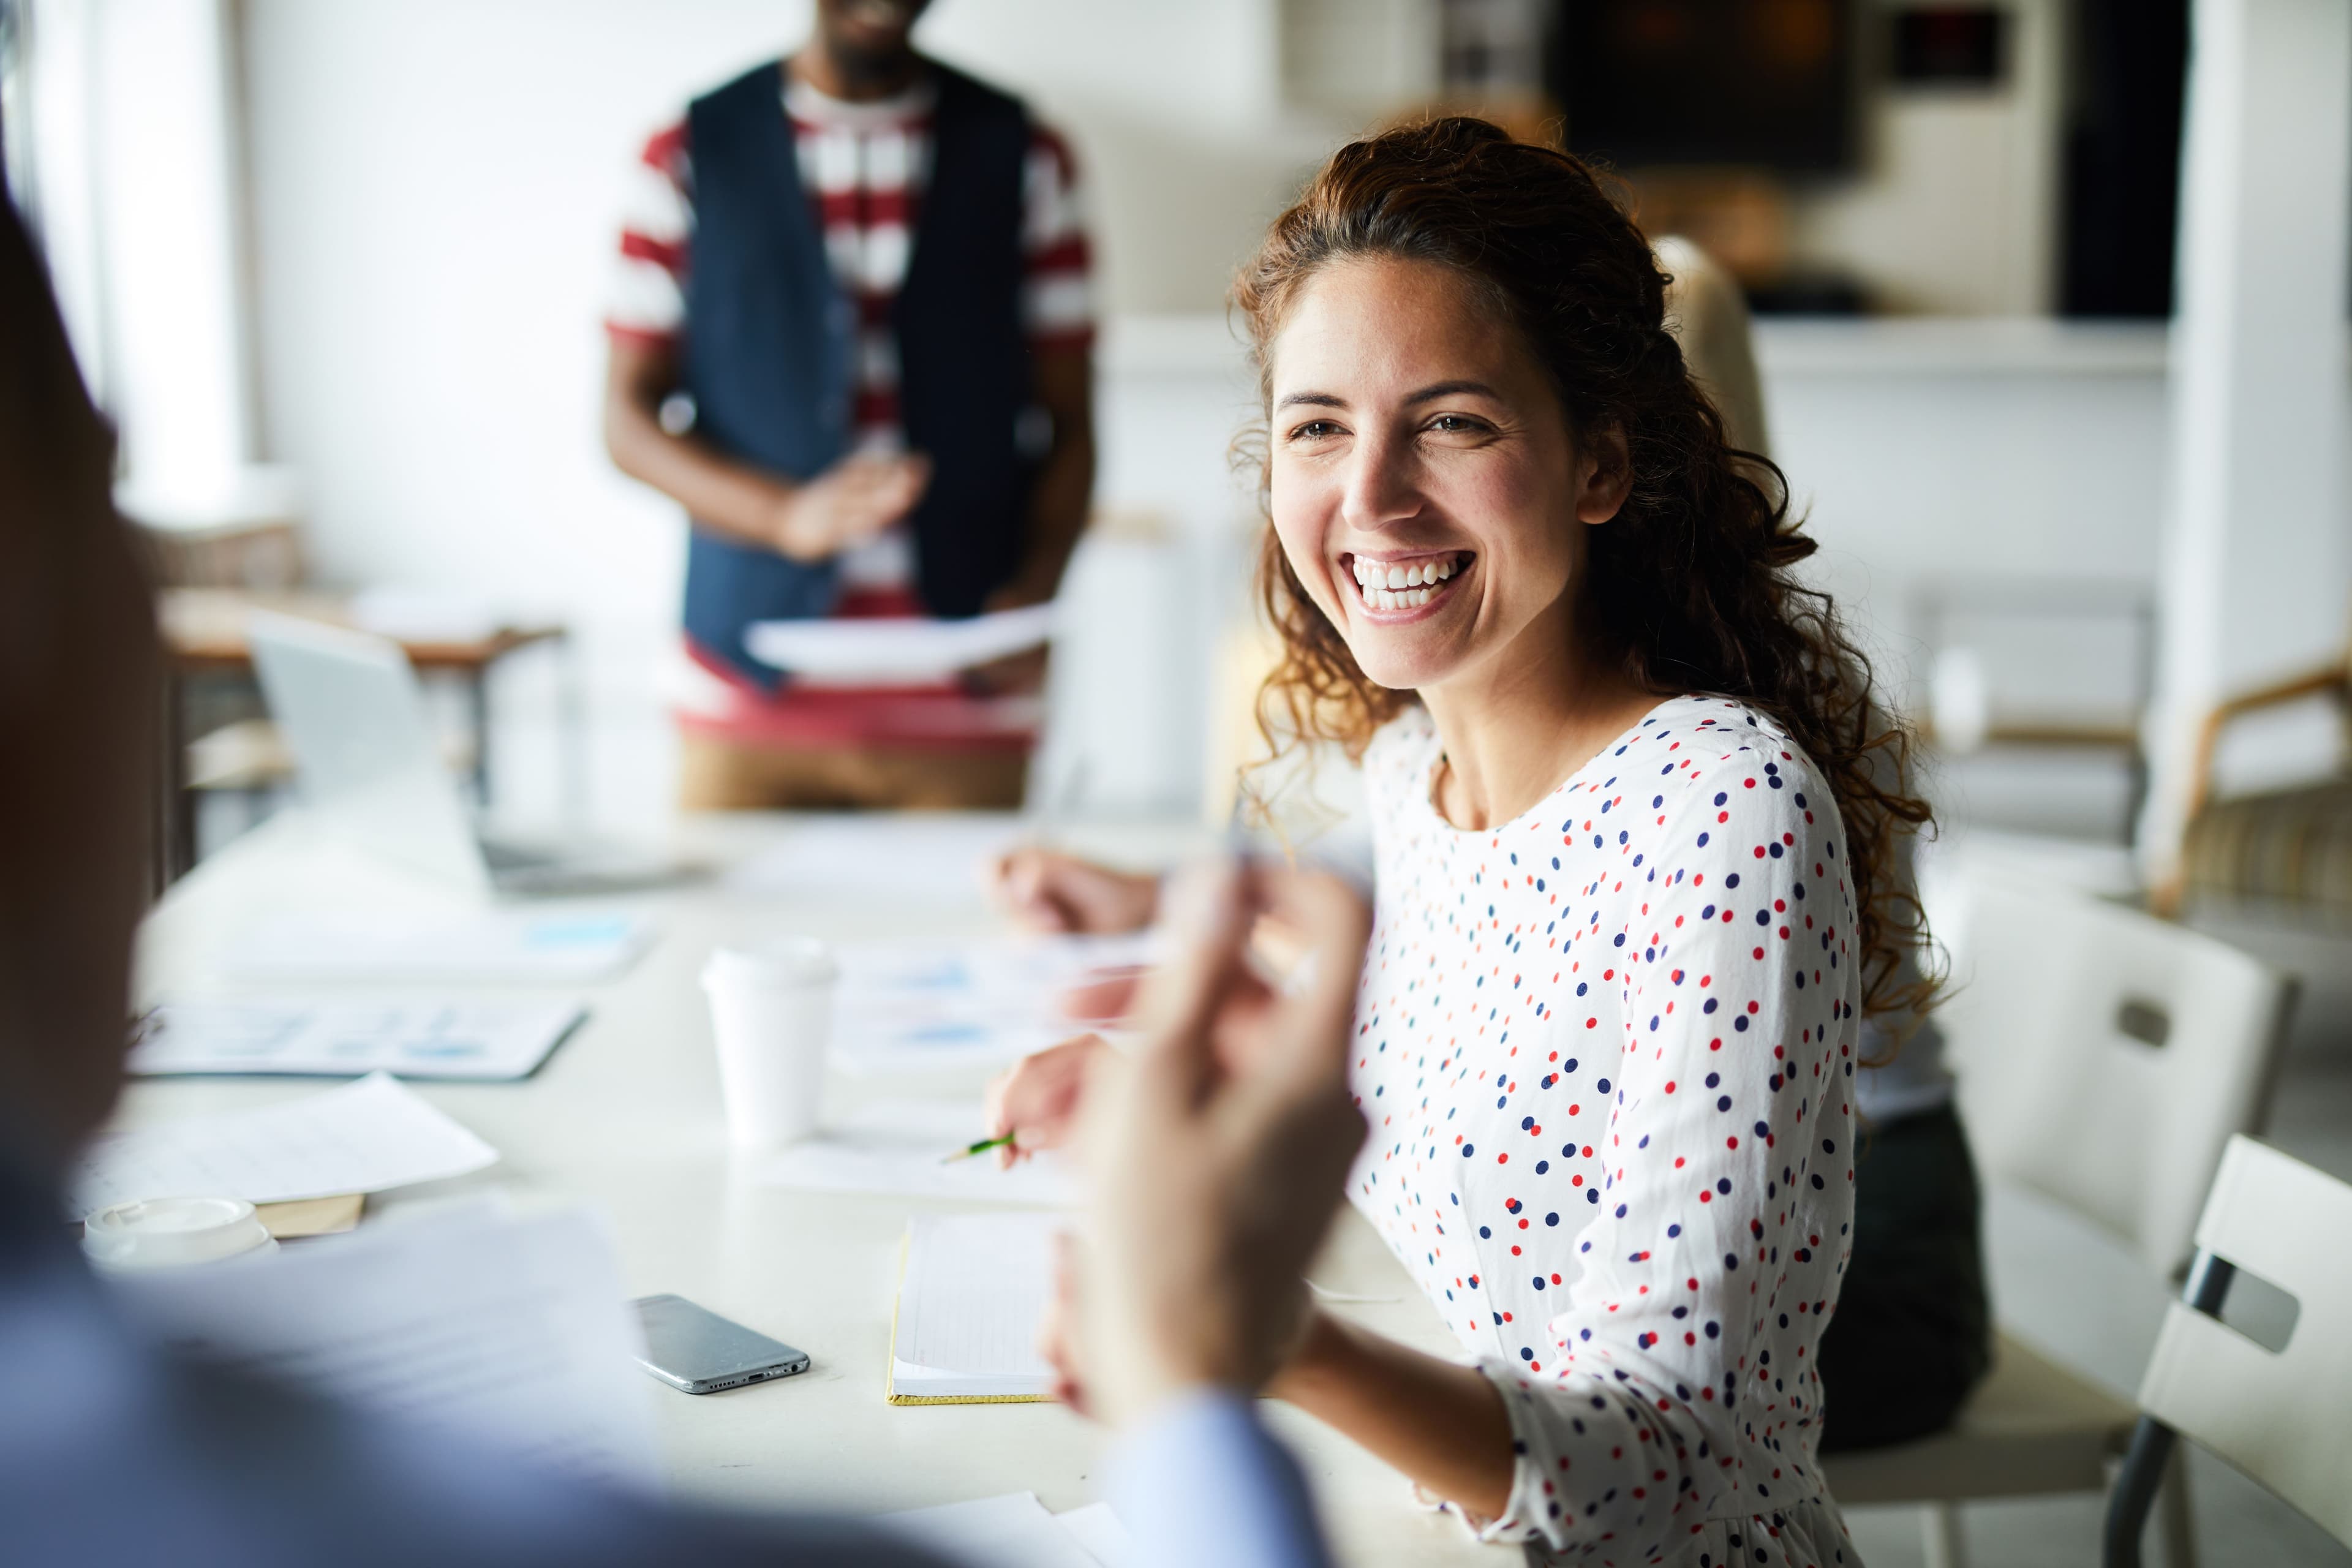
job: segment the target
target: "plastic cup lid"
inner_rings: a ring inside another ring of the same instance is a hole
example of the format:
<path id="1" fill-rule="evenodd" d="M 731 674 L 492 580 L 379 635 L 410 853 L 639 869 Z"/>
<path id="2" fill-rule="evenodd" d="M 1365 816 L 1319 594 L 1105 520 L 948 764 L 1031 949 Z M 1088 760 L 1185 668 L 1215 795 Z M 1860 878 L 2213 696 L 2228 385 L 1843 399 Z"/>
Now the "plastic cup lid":
<path id="1" fill-rule="evenodd" d="M 828 984 L 838 978 L 839 967 L 831 946 L 818 938 L 789 937 L 721 947 L 713 952 L 702 973 L 703 984 L 789 987 Z"/>
<path id="2" fill-rule="evenodd" d="M 95 1262 L 112 1269 L 164 1268 L 215 1262 L 275 1247 L 276 1243 L 248 1201 L 226 1197 L 173 1197 L 123 1203 L 99 1211 L 85 1219 L 83 1248 Z"/>

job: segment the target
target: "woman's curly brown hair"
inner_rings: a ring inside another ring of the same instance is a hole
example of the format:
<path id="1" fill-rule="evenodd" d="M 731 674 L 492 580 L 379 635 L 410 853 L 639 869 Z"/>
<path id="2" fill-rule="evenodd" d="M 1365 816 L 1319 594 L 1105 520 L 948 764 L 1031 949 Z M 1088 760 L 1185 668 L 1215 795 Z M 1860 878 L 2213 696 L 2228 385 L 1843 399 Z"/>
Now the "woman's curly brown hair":
<path id="1" fill-rule="evenodd" d="M 1693 381 L 1664 321 L 1666 278 L 1643 236 L 1583 162 L 1554 149 L 1520 142 L 1482 120 L 1453 116 L 1360 140 L 1338 152 L 1272 228 L 1233 287 L 1259 364 L 1262 408 L 1270 394 L 1268 348 L 1302 285 L 1329 262 L 1391 257 L 1450 268 L 1518 330 L 1550 374 L 1573 433 L 1622 431 L 1630 459 L 1631 488 L 1617 516 L 1591 532 L 1579 631 L 1644 690 L 1715 693 L 1740 700 L 1781 724 L 1827 781 L 1846 829 L 1865 1013 L 1888 1014 L 1924 1005 L 1929 986 L 1907 977 L 1904 960 L 1926 936 L 1918 905 L 1895 869 L 1898 837 L 1932 819 L 1929 805 L 1906 793 L 1908 736 L 1878 716 L 1868 663 L 1843 627 L 1829 595 L 1799 583 L 1791 570 L 1817 548 L 1789 515 L 1781 473 L 1765 457 L 1729 447 L 1720 414 Z M 1260 592 L 1285 653 L 1262 691 L 1261 722 L 1277 752 L 1302 740 L 1333 740 L 1359 759 L 1374 731 L 1416 700 L 1370 682 L 1297 577 L 1270 527 L 1260 552 Z M 1263 440 L 1256 442 L 1263 499 L 1267 474 Z M 1268 707 L 1288 721 L 1277 735 Z"/>

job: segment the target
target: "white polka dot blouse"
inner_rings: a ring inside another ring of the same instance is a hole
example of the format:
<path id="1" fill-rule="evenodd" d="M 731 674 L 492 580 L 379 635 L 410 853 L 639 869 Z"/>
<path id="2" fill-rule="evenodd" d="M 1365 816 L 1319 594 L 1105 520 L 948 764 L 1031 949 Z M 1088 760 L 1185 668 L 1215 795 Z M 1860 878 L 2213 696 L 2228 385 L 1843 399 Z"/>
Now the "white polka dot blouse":
<path id="1" fill-rule="evenodd" d="M 1489 831 L 1458 831 L 1431 804 L 1441 744 L 1426 712 L 1416 708 L 1377 735 L 1365 762 L 1378 860 L 1376 923 L 1360 994 L 1352 1087 L 1371 1130 L 1350 1193 L 1505 1397 L 1519 1457 L 1505 1515 L 1466 1521 L 1487 1540 L 1528 1542 L 1539 1560 L 1631 1563 L 1853 1563 L 1855 1556 L 1815 1466 L 1821 1405 L 1813 1363 L 1849 1247 L 1858 989 L 1853 907 L 1838 812 L 1811 763 L 1775 724 L 1732 700 L 1688 696 L 1666 700 L 1522 816 Z"/>

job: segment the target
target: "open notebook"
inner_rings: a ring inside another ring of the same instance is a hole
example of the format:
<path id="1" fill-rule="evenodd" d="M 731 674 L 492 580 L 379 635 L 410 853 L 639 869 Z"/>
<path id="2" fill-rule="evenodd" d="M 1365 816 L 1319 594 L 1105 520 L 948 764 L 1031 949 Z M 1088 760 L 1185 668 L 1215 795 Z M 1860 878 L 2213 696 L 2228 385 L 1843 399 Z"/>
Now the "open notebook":
<path id="1" fill-rule="evenodd" d="M 1035 1347 L 1037 1329 L 1052 1295 L 1055 1233 L 1065 1221 L 1051 1214 L 1004 1213 L 919 1216 L 910 1221 L 903 1252 L 901 1278 L 893 1316 L 892 1360 L 886 1396 L 892 1405 L 1038 1402 L 1047 1399 L 1052 1373 Z"/>

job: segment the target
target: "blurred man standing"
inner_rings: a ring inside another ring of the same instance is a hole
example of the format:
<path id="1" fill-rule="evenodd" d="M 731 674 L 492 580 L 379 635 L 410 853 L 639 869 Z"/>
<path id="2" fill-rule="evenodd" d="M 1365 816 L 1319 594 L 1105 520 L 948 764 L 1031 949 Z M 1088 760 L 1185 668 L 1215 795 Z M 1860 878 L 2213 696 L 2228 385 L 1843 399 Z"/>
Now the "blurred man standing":
<path id="1" fill-rule="evenodd" d="M 646 145 L 621 242 L 620 282 L 609 314 L 605 441 L 618 467 L 681 503 L 693 521 L 684 614 L 688 652 L 733 689 L 730 710 L 687 724 L 684 804 L 696 808 L 838 805 L 1012 806 L 1021 795 L 1027 732 L 987 692 L 1036 686 L 1039 667 L 995 669 L 974 689 L 853 697 L 800 690 L 748 654 L 743 634 L 757 620 L 887 615 L 964 616 L 1050 600 L 1082 528 L 1092 479 L 1090 258 L 1068 147 L 1014 99 L 914 51 L 908 35 L 928 0 L 819 0 L 808 45 L 707 94 Z"/>

